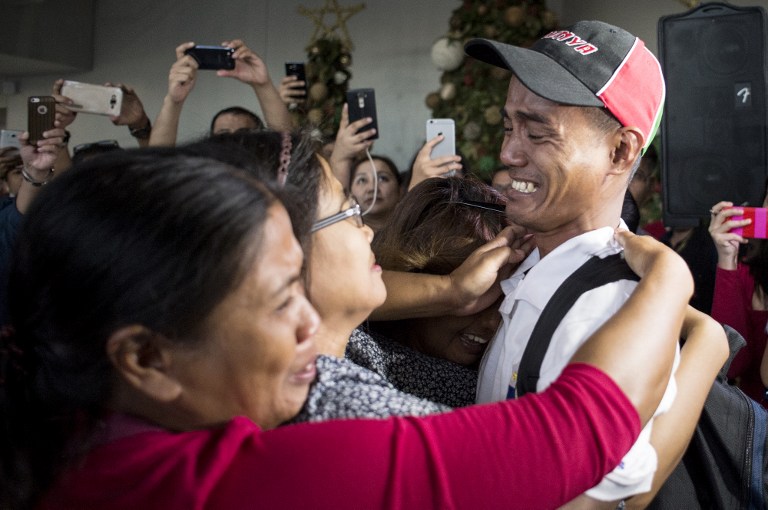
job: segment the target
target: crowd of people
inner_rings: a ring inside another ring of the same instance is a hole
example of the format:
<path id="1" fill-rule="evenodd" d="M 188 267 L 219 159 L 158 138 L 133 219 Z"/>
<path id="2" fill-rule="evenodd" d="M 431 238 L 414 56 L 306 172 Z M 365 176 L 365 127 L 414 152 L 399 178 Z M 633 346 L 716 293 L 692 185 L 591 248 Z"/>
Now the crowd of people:
<path id="1" fill-rule="evenodd" d="M 485 39 L 470 40 L 464 48 L 469 58 L 512 71 L 503 112 L 502 166 L 487 184 L 470 174 L 459 155 L 430 158 L 441 137 L 426 141 L 405 170 L 385 155 L 373 153 L 369 118 L 351 122 L 345 105 L 335 139 L 325 141 L 291 114 L 307 85 L 292 76 L 275 85 L 262 59 L 239 38 L 221 43 L 233 50 L 234 69 L 215 72 L 251 87 L 262 116 L 239 104 L 212 114 L 209 133 L 199 140 L 177 141 L 182 109 L 194 90 L 198 65 L 186 42 L 177 46 L 161 111 L 151 120 L 134 89 L 123 83 L 123 108 L 111 123 L 128 127 L 140 147 L 126 150 L 107 140 L 68 148 L 77 116 L 57 79 L 51 92 L 57 102 L 55 127 L 32 145 L 24 133 L 17 148 L 0 148 L 3 193 L 0 203 L 0 388 L 2 508 L 238 508 L 255 502 L 268 508 L 645 508 L 683 456 L 713 381 L 730 354 L 722 324 L 731 325 L 748 340 L 728 374 L 751 398 L 767 407 L 768 244 L 749 242 L 731 230 L 750 222 L 727 200 L 713 205 L 709 231 L 718 256 L 711 315 L 689 304 L 700 287 L 680 253 L 651 237 L 627 230 L 626 203 L 646 204 L 654 162 L 652 143 L 666 92 L 658 62 L 638 37 L 599 21 L 583 21 L 523 48 Z M 518 373 L 543 310 L 583 263 L 618 255 L 640 279 L 622 279 L 582 294 L 554 331 L 537 380 L 518 380 Z M 574 49 L 579 43 L 601 48 L 599 54 Z"/>

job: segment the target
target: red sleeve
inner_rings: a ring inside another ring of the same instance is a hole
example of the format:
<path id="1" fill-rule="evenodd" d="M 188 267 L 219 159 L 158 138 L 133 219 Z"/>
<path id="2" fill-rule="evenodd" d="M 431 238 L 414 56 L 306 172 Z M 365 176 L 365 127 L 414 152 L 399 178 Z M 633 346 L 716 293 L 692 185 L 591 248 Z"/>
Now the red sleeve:
<path id="1" fill-rule="evenodd" d="M 569 365 L 558 380 L 543 393 L 527 395 L 519 400 L 471 407 L 432 417 L 344 421 L 294 425 L 243 437 L 212 492 L 209 503 L 215 508 L 231 508 L 246 503 L 265 508 L 552 508 L 560 506 L 596 484 L 604 474 L 614 468 L 633 443 L 640 430 L 639 416 L 626 397 L 609 377 L 591 366 Z"/>
<path id="2" fill-rule="evenodd" d="M 592 366 L 570 364 L 546 391 L 516 400 L 471 407 L 424 418 L 396 418 L 385 420 L 357 420 L 291 425 L 264 432 L 248 418 L 236 418 L 222 428 L 178 433 L 155 429 L 121 438 L 94 449 L 81 464 L 67 472 L 47 495 L 40 508 L 114 509 L 161 508 L 165 510 L 217 508 L 277 508 L 346 509 L 557 508 L 590 488 L 618 464 L 640 433 L 640 421 L 633 406 L 610 378 Z"/>
<path id="3" fill-rule="evenodd" d="M 754 290 L 754 282 L 749 272 L 748 267 L 740 264 L 736 270 L 725 270 L 717 266 L 711 316 L 720 323 L 729 325 L 737 331 L 745 338 L 750 338 L 749 311 L 752 305 L 751 301 Z M 750 359 L 748 349 L 741 349 L 732 362 L 729 369 L 728 376 L 735 377 L 741 374 L 748 367 Z"/>

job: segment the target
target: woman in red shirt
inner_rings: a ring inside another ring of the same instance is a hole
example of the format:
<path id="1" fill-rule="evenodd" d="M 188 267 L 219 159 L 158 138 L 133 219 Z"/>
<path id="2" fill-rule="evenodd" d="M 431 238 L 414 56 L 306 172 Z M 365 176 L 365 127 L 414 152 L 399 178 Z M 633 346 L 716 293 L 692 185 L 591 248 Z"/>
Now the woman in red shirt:
<path id="1" fill-rule="evenodd" d="M 213 160 L 164 151 L 114 153 L 83 163 L 46 187 L 27 218 L 19 238 L 10 285 L 11 313 L 16 335 L 3 341 L 0 404 L 3 421 L 0 506 L 18 508 L 299 508 L 510 508 L 555 508 L 583 492 L 614 467 L 653 412 L 664 391 L 692 282 L 683 260 L 653 240 L 620 234 L 631 267 L 645 277 L 626 306 L 579 350 L 557 382 L 539 395 L 422 418 L 335 421 L 274 428 L 298 413 L 313 378 L 317 314 L 305 298 L 301 276 L 303 256 L 283 204 L 302 199 L 283 191 L 273 192 L 243 172 Z"/>

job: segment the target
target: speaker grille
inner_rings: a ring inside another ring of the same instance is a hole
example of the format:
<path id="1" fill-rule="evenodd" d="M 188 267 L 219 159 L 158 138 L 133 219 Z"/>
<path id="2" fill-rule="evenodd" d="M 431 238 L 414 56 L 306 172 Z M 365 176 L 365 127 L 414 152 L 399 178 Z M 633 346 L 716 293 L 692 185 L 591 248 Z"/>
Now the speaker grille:
<path id="1" fill-rule="evenodd" d="M 760 205 L 765 189 L 767 155 L 766 150 L 766 89 L 765 12 L 760 8 L 736 8 L 722 4 L 706 4 L 683 15 L 663 17 L 659 23 L 659 40 L 660 58 L 667 85 L 665 112 L 662 124 L 662 155 L 664 215 L 665 223 L 671 226 L 680 226 L 709 215 L 709 208 L 718 201 L 730 200 L 738 204 Z"/>

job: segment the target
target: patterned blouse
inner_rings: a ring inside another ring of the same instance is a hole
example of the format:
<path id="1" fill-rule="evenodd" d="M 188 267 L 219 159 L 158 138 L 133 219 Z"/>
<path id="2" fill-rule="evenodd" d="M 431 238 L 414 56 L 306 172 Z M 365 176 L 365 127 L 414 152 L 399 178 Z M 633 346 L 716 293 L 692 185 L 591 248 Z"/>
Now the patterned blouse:
<path id="1" fill-rule="evenodd" d="M 441 358 L 435 358 L 421 353 L 392 340 L 378 335 L 374 337 L 358 328 L 353 333 L 346 349 L 346 357 L 358 365 L 377 373 L 399 390 L 425 399 L 452 407 L 463 407 L 475 403 L 475 395 L 478 375 L 477 371 Z"/>
<path id="2" fill-rule="evenodd" d="M 334 419 L 357 418 L 385 418 L 393 416 L 420 416 L 448 411 L 450 407 L 432 402 L 400 391 L 378 374 L 358 365 L 348 359 L 321 355 L 316 359 L 317 378 L 310 388 L 308 398 L 298 416 L 294 419 L 292 423 L 324 421 Z"/>

